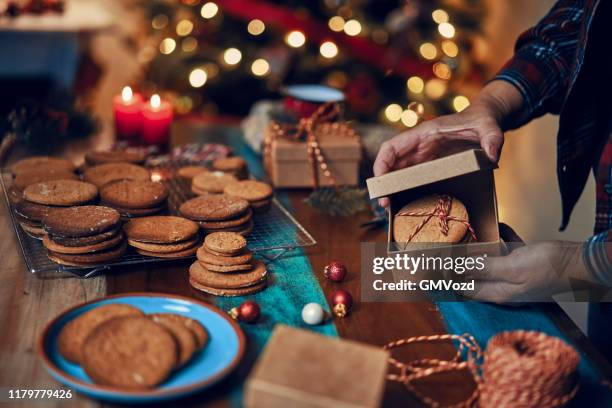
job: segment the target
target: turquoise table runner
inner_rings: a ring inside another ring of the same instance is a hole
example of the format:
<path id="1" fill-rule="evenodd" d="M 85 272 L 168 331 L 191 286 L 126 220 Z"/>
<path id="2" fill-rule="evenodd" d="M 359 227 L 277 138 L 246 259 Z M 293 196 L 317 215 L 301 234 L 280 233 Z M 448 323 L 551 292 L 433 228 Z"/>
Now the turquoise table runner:
<path id="1" fill-rule="evenodd" d="M 315 302 L 325 305 L 326 301 L 308 260 L 302 250 L 295 250 L 269 264 L 272 275 L 272 284 L 264 291 L 247 298 L 257 300 L 263 312 L 261 321 L 253 325 L 242 325 L 248 339 L 247 360 L 253 362 L 266 343 L 275 324 L 282 323 L 297 327 L 306 327 L 301 318 L 301 309 L 305 303 Z M 438 306 L 445 320 L 449 333 L 472 333 L 483 348 L 490 337 L 501 331 L 520 329 L 541 331 L 570 341 L 559 329 L 536 305 L 517 308 L 497 306 L 478 302 L 439 302 Z M 612 390 L 601 385 L 601 376 L 594 365 L 586 356 L 582 355 L 579 371 L 581 376 L 581 389 L 571 406 L 612 407 Z M 239 134 L 227 135 L 226 142 L 231 145 L 236 154 L 246 158 L 251 173 L 258 178 L 264 178 L 265 174 L 260 159 L 242 140 Z M 217 305 L 225 310 L 240 304 L 245 298 L 218 298 Z M 325 325 L 307 328 L 331 336 L 339 336 L 332 322 Z M 238 384 L 232 389 L 232 403 L 239 405 L 242 398 L 242 386 Z M 275 196 L 290 209 L 290 204 L 286 195 L 281 193 Z"/>

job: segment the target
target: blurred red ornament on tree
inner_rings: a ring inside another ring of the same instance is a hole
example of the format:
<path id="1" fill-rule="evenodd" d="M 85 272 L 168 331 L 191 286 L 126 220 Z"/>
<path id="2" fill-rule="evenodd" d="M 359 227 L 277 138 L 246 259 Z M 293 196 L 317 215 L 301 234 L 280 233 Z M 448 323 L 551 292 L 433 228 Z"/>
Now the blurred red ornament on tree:
<path id="1" fill-rule="evenodd" d="M 364 115 L 369 115 L 373 114 L 380 102 L 381 97 L 378 86 L 371 76 L 364 73 L 359 73 L 349 82 L 345 91 L 346 99 L 347 103 L 353 112 Z"/>

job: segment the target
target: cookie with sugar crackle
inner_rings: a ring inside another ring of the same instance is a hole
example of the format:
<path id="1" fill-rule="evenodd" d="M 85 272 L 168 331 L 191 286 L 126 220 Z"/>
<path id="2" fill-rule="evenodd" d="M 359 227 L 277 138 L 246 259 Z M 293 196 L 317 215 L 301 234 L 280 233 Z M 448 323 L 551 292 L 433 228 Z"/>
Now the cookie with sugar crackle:
<path id="1" fill-rule="evenodd" d="M 253 253 L 249 250 L 245 250 L 240 254 L 232 256 L 223 256 L 217 255 L 211 252 L 205 246 L 201 246 L 197 251 L 197 256 L 198 260 L 206 264 L 210 264 L 224 266 L 238 265 L 250 263 L 253 257 Z"/>
<path id="2" fill-rule="evenodd" d="M 104 250 L 117 246 L 123 239 L 123 234 L 118 234 L 107 240 L 93 244 L 78 246 L 65 246 L 53 241 L 48 235 L 45 235 L 43 239 L 43 245 L 49 250 L 57 253 L 66 254 L 85 254 Z"/>
<path id="3" fill-rule="evenodd" d="M 126 209 L 139 209 L 157 207 L 166 201 L 168 197 L 168 192 L 163 183 L 147 180 L 143 181 L 139 180 L 118 180 L 107 184 L 100 188 L 100 198 L 109 205 L 116 206 Z"/>
<path id="4" fill-rule="evenodd" d="M 126 304 L 116 303 L 98 306 L 86 312 L 71 320 L 63 326 L 58 336 L 57 345 L 60 355 L 73 363 L 80 364 L 82 360 L 82 355 L 81 353 L 83 344 L 88 335 L 100 324 L 110 319 L 122 316 L 143 316 L 144 314 L 141 310 Z"/>
<path id="5" fill-rule="evenodd" d="M 89 205 L 51 209 L 42 220 L 42 224 L 48 233 L 55 236 L 70 237 L 82 237 L 96 235 L 115 228 L 119 225 L 120 220 L 120 216 L 119 212 L 112 208 L 103 206 Z"/>
<path id="6" fill-rule="evenodd" d="M 267 284 L 265 280 L 260 283 L 247 287 L 235 289 L 222 289 L 210 287 L 203 285 L 192 279 L 190 279 L 189 282 L 192 287 L 197 290 L 202 292 L 216 296 L 233 297 L 244 296 L 254 294 L 261 291 L 266 288 Z"/>
<path id="7" fill-rule="evenodd" d="M 66 171 L 74 173 L 77 167 L 69 160 L 63 158 L 48 156 L 34 156 L 19 160 L 10 167 L 11 172 L 15 175 L 17 175 L 22 172 L 30 171 L 33 169 L 38 169 L 47 171 Z"/>
<path id="8" fill-rule="evenodd" d="M 210 270 L 199 262 L 195 262 L 190 266 L 189 273 L 190 279 L 204 286 L 221 289 L 235 289 L 242 288 L 258 284 L 267 279 L 268 273 L 265 264 L 261 261 L 254 261 L 252 264 L 246 265 L 249 269 L 243 272 L 237 273 L 220 273 Z"/>
<path id="9" fill-rule="evenodd" d="M 175 321 L 180 323 L 191 331 L 195 337 L 197 345 L 198 351 L 204 348 L 208 342 L 209 338 L 209 334 L 202 324 L 195 320 L 186 316 L 181 315 L 173 313 L 155 313 L 147 315 L 155 321 L 162 320 L 170 320 Z"/>
<path id="10" fill-rule="evenodd" d="M 149 243 L 166 244 L 175 243 L 192 239 L 199 233 L 199 225 L 193 221 L 186 218 L 175 216 L 147 216 L 149 217 L 135 218 L 130 220 L 124 226 L 124 230 L 129 240 Z"/>
<path id="11" fill-rule="evenodd" d="M 181 322 L 177 320 L 154 316 L 152 315 L 146 315 L 156 323 L 160 324 L 170 332 L 176 340 L 178 348 L 178 362 L 177 367 L 187 364 L 198 350 L 198 342 L 194 333 Z"/>
<path id="12" fill-rule="evenodd" d="M 122 163 L 143 164 L 146 158 L 145 152 L 137 151 L 116 150 L 114 151 L 90 151 L 85 154 L 85 162 L 91 166 L 109 163 Z"/>
<path id="13" fill-rule="evenodd" d="M 94 184 L 99 187 L 114 181 L 123 179 L 145 181 L 150 180 L 150 174 L 149 170 L 141 166 L 129 163 L 107 163 L 91 167 L 85 170 L 83 176 L 84 180 Z"/>
<path id="14" fill-rule="evenodd" d="M 238 181 L 233 175 L 217 171 L 209 172 L 208 171 L 197 174 L 192 180 L 192 189 L 206 193 L 222 193 L 226 185 Z"/>
<path id="15" fill-rule="evenodd" d="M 65 180 L 53 180 L 40 182 L 30 185 L 24 189 L 23 196 L 26 200 L 39 204 L 59 206 L 72 206 L 84 204 L 90 202 L 96 198 L 98 194 L 98 188 L 93 184 L 75 180 Z"/>
<path id="16" fill-rule="evenodd" d="M 393 222 L 393 237 L 395 242 L 402 243 L 410 242 L 417 243 L 458 243 L 462 241 L 468 232 L 468 228 L 466 224 L 459 221 L 449 220 L 448 225 L 449 229 L 447 235 L 442 231 L 438 217 L 403 215 L 397 215 L 402 212 L 421 213 L 432 213 L 439 201 L 439 195 L 431 195 L 413 201 L 402 207 L 394 217 Z M 449 215 L 455 219 L 469 221 L 469 216 L 465 205 L 458 198 L 453 197 L 451 203 Z M 427 221 L 411 240 L 410 238 L 414 233 L 425 219 Z"/>
<path id="17" fill-rule="evenodd" d="M 232 232 L 215 232 L 206 236 L 204 242 L 206 248 L 218 253 L 226 255 L 234 255 L 243 251 L 247 245 L 247 241 L 242 235 Z"/>
<path id="18" fill-rule="evenodd" d="M 226 194 L 244 199 L 250 202 L 258 202 L 270 198 L 273 193 L 272 187 L 268 184 L 260 181 L 252 180 L 244 180 L 234 183 L 228 184 L 223 191 Z"/>
<path id="19" fill-rule="evenodd" d="M 178 363 L 179 359 L 177 342 L 169 331 L 161 325 L 146 317 L 122 317 L 109 320 L 96 327 L 84 342 L 82 352 L 82 366 L 87 375 L 97 384 L 137 390 L 150 389 L 165 381 Z"/>
<path id="20" fill-rule="evenodd" d="M 35 168 L 27 171 L 22 171 L 15 176 L 12 186 L 19 190 L 23 190 L 30 185 L 40 182 L 56 180 L 79 180 L 79 177 L 74 173 L 67 170 L 59 170 L 55 169 L 47 170 Z"/>
<path id="21" fill-rule="evenodd" d="M 215 195 L 211 194 L 194 198 L 186 201 L 179 208 L 179 212 L 184 216 L 190 219 L 198 221 L 221 221 L 234 218 L 239 217 L 247 213 L 249 208 L 249 203 L 245 200 L 223 194 Z"/>

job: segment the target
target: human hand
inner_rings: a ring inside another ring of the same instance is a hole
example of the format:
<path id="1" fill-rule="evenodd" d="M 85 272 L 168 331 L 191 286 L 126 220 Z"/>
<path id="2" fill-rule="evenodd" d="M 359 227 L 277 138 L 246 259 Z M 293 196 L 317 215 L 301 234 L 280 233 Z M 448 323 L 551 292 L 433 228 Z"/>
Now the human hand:
<path id="1" fill-rule="evenodd" d="M 446 155 L 464 150 L 470 147 L 481 146 L 491 161 L 495 163 L 498 161 L 504 139 L 497 117 L 492 108 L 483 103 L 476 102 L 460 113 L 444 116 L 425 122 L 410 130 L 404 132 L 383 143 L 379 151 L 373 167 L 374 175 L 379 176 L 388 172 L 431 160 Z M 385 208 L 389 203 L 385 197 L 378 201 Z"/>

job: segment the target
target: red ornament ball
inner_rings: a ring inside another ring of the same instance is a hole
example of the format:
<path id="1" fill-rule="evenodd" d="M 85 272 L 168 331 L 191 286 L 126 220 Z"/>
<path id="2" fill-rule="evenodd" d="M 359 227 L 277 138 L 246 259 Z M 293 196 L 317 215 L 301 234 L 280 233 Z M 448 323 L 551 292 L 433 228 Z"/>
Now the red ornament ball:
<path id="1" fill-rule="evenodd" d="M 338 317 L 342 318 L 347 315 L 350 310 L 353 304 L 353 300 L 352 296 L 348 291 L 344 290 L 339 290 L 334 293 L 332 298 L 332 302 L 334 314 Z"/>
<path id="2" fill-rule="evenodd" d="M 231 317 L 242 322 L 248 323 L 252 323 L 256 321 L 260 317 L 261 311 L 260 306 L 256 302 L 252 300 L 248 300 L 241 304 L 240 306 L 232 308 L 229 312 Z"/>
<path id="3" fill-rule="evenodd" d="M 345 265 L 337 261 L 333 261 L 325 267 L 323 272 L 325 277 L 329 280 L 335 282 L 342 282 L 345 278 L 347 274 L 347 269 Z"/>

